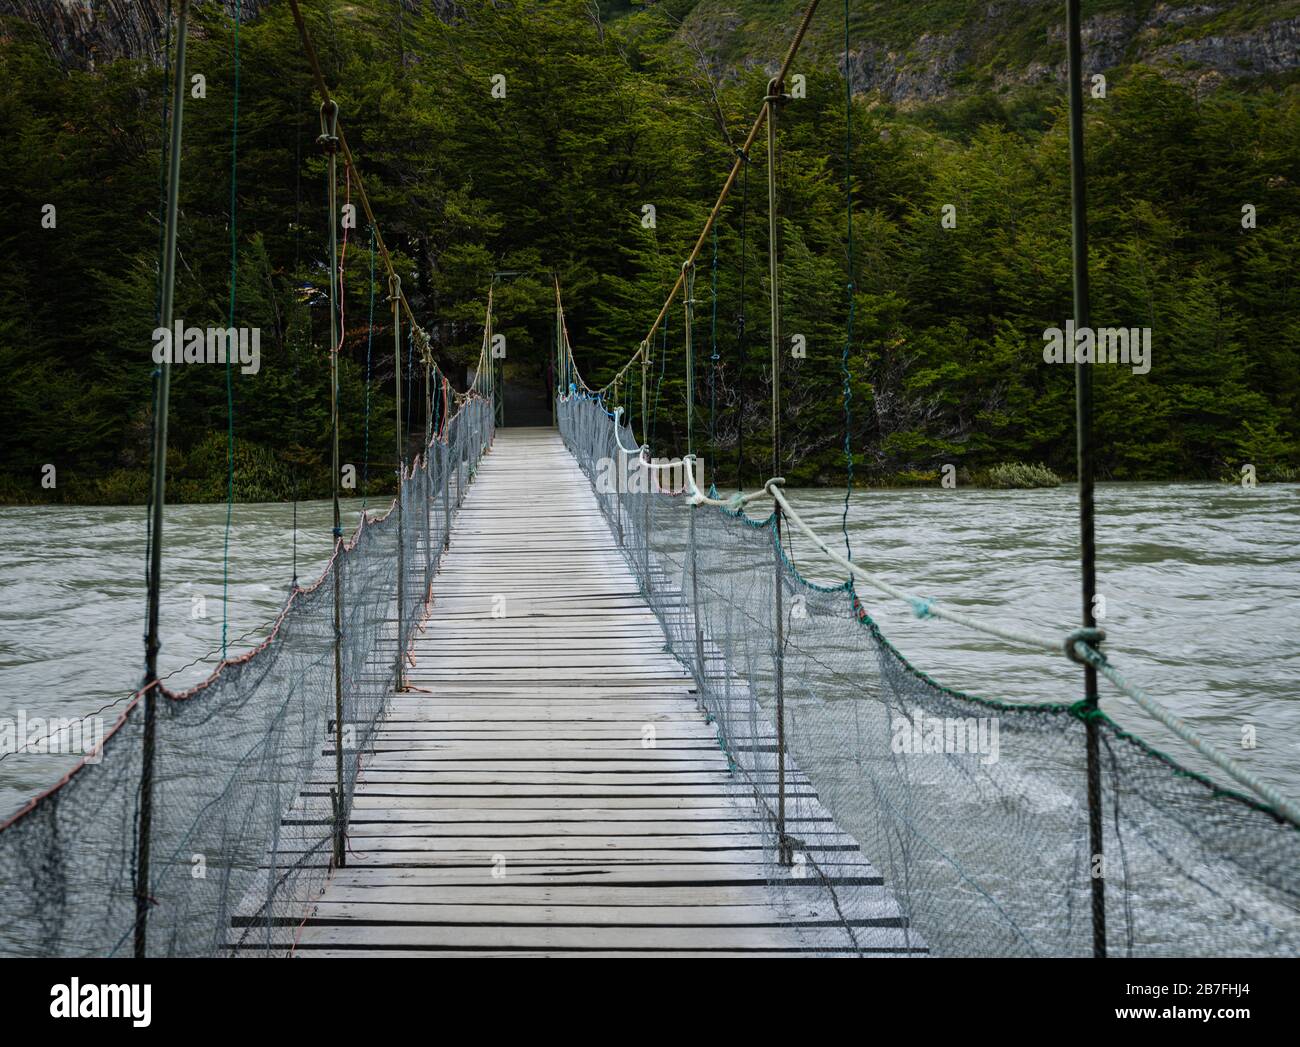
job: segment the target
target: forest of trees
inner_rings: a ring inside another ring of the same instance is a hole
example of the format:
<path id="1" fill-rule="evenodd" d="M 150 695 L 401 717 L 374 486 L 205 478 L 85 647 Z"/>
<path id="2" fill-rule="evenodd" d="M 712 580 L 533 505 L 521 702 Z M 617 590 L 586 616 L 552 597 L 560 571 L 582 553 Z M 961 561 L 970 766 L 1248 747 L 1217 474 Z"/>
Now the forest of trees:
<path id="1" fill-rule="evenodd" d="M 385 239 L 440 364 L 460 387 L 478 352 L 487 290 L 495 271 L 524 273 L 498 285 L 495 330 L 505 333 L 515 380 L 545 382 L 557 273 L 577 362 L 592 385 L 603 384 L 641 341 L 692 245 L 762 98 L 769 70 L 716 78 L 676 36 L 670 3 L 604 25 L 581 0 L 460 3 L 449 22 L 381 0 L 310 0 L 303 5 Z M 1074 462 L 1073 368 L 1043 363 L 1043 332 L 1071 317 L 1068 143 L 1062 93 L 1025 106 L 995 95 L 910 113 L 855 98 L 847 129 L 844 82 L 834 67 L 797 66 L 808 93 L 783 105 L 779 165 L 784 333 L 804 336 L 806 357 L 788 355 L 783 371 L 785 474 L 792 483 L 843 483 L 846 365 L 856 479 L 868 483 L 916 481 L 950 462 L 969 474 L 1003 461 L 1042 462 L 1068 477 Z M 1096 366 L 1098 471 L 1104 479 L 1222 478 L 1251 462 L 1262 480 L 1296 478 L 1300 447 L 1300 86 L 1279 82 L 1205 92 L 1141 67 L 1112 77 L 1105 97 L 1086 100 L 1094 325 L 1152 329 L 1151 372 Z M 146 496 L 156 306 L 165 71 L 140 60 L 68 72 L 29 26 L 9 21 L 0 32 L 0 199 L 0 366 L 7 386 L 0 432 L 0 501 L 133 502 Z M 234 25 L 203 4 L 194 10 L 187 73 L 205 77 L 205 98 L 186 97 L 176 315 L 197 326 L 227 324 L 235 247 L 234 325 L 262 329 L 260 371 L 232 376 L 236 497 L 274 499 L 328 493 L 327 219 L 317 100 L 288 6 L 277 3 L 238 31 L 238 138 L 232 166 L 236 63 Z M 742 426 L 748 483 L 768 473 L 767 166 L 758 148 L 700 258 L 696 286 L 697 450 L 714 443 L 718 484 L 734 482 Z M 393 475 L 393 339 L 381 268 L 372 308 L 369 237 L 363 217 L 346 248 L 341 454 L 380 487 Z M 169 498 L 206 501 L 225 498 L 228 410 L 225 369 L 198 365 L 172 370 Z M 686 381 L 680 305 L 655 344 L 651 430 L 656 453 L 683 453 Z M 851 271 L 846 232 L 846 163 L 853 206 Z M 57 466 L 58 488 L 41 488 L 44 465 Z M 492 97 L 494 75 L 505 76 L 506 97 Z M 851 287 L 854 337 L 846 343 Z"/>

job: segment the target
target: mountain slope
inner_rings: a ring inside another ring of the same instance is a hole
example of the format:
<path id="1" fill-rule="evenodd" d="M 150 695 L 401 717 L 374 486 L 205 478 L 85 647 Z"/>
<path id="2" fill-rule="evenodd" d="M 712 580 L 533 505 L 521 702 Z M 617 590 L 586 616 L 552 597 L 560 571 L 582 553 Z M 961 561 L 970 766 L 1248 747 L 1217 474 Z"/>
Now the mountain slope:
<path id="1" fill-rule="evenodd" d="M 850 0 L 849 72 L 857 93 L 876 93 L 884 100 L 905 105 L 936 101 L 981 90 L 1003 91 L 1062 80 L 1065 71 L 1064 4 L 1058 0 Z M 1161 3 L 1150 0 L 1098 0 L 1083 3 L 1085 61 L 1090 72 L 1102 72 L 1137 63 L 1166 67 L 1171 75 L 1214 83 L 1220 80 L 1294 74 L 1300 67 L 1300 1 L 1286 0 L 1204 3 Z M 699 0 L 684 18 L 678 35 L 703 47 L 723 74 L 754 67 L 775 71 L 807 0 Z M 843 69 L 843 5 L 829 2 L 815 16 L 799 62 L 831 61 Z"/>

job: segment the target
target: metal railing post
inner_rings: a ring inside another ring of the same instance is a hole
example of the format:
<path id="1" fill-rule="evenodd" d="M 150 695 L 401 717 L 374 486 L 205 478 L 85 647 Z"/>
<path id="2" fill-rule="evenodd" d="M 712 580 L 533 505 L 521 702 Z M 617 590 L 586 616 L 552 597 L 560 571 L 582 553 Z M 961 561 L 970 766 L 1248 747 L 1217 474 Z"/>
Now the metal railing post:
<path id="1" fill-rule="evenodd" d="M 642 427 L 642 444 L 648 445 L 649 438 L 648 413 L 648 375 L 650 346 L 648 341 L 642 343 L 641 350 L 641 411 L 640 420 Z"/>
<path id="2" fill-rule="evenodd" d="M 440 441 L 441 477 L 442 495 L 444 518 L 443 550 L 449 549 L 450 543 L 451 521 L 450 494 L 450 467 L 451 463 L 450 440 L 450 421 L 444 421 L 444 438 Z"/>
<path id="3" fill-rule="evenodd" d="M 649 452 L 648 445 L 642 445 L 638 460 L 643 476 L 642 492 L 643 502 L 642 536 L 643 552 L 643 584 L 645 595 L 649 598 L 651 591 L 649 539 L 650 529 L 650 503 L 653 496 L 652 485 L 655 481 L 654 471 L 647 465 Z"/>
<path id="4" fill-rule="evenodd" d="M 686 436 L 687 450 L 686 467 L 691 470 L 694 466 L 693 443 L 694 419 L 694 380 L 693 329 L 695 272 L 694 263 L 688 259 L 682 266 L 684 278 L 683 302 L 684 310 L 684 338 L 686 365 Z M 698 568 L 696 534 L 696 505 L 689 506 L 688 538 L 691 579 L 692 613 L 697 684 L 701 700 L 705 689 L 705 672 L 698 586 Z"/>
<path id="5" fill-rule="evenodd" d="M 786 780 L 785 757 L 786 751 L 784 701 L 784 646 L 783 567 L 781 553 L 780 508 L 775 506 L 773 535 L 774 557 L 774 615 L 775 623 L 774 676 L 776 715 L 778 796 L 777 825 L 778 860 L 781 865 L 793 865 L 793 852 L 786 830 Z"/>
<path id="6" fill-rule="evenodd" d="M 397 524 L 397 574 L 396 587 L 397 609 L 397 647 L 395 661 L 395 691 L 404 691 L 404 670 L 406 630 L 405 583 L 406 566 L 405 558 L 404 488 L 406 436 L 402 417 L 401 314 L 401 280 L 394 272 L 389 279 L 390 300 L 392 304 L 395 354 L 395 397 L 398 480 L 396 502 Z"/>
<path id="7" fill-rule="evenodd" d="M 1080 0 L 1067 0 L 1067 33 L 1072 220 L 1072 264 L 1075 330 L 1090 328 L 1090 299 L 1087 253 L 1086 188 L 1084 157 Z M 1084 628 L 1095 628 L 1094 599 L 1095 594 L 1094 467 L 1092 440 L 1093 397 L 1091 363 L 1075 362 L 1076 433 L 1081 543 L 1082 620 Z M 1098 959 L 1107 956 L 1099 731 L 1096 715 L 1085 716 L 1086 745 L 1086 769 L 1089 825 L 1093 953 Z M 1099 699 L 1096 667 L 1085 663 L 1085 703 L 1088 714 L 1096 711 Z"/>
<path id="8" fill-rule="evenodd" d="M 423 499 L 425 512 L 424 543 L 426 555 L 425 560 L 426 598 L 428 594 L 428 585 L 432 579 L 435 556 L 432 540 L 432 491 L 431 487 L 432 475 L 432 437 L 433 439 L 431 368 L 430 364 L 426 358 L 425 370 L 426 423 L 423 456 Z M 425 351 L 427 355 L 428 349 L 426 344 Z"/>
<path id="9" fill-rule="evenodd" d="M 333 645 L 335 708 L 334 727 L 336 784 L 331 791 L 334 820 L 333 857 L 336 867 L 345 865 L 345 803 L 343 747 L 344 728 L 343 673 L 341 648 L 343 591 L 342 587 L 343 551 L 339 498 L 340 476 L 339 447 L 338 358 L 340 345 L 338 247 L 337 229 L 340 218 L 337 209 L 338 104 L 332 100 L 321 105 L 321 134 L 318 140 L 328 155 L 328 200 L 330 275 L 329 299 L 330 309 L 330 390 L 331 399 L 333 523 L 334 558 L 333 569 Z"/>
<path id="10" fill-rule="evenodd" d="M 772 477 L 780 476 L 781 465 L 780 396 L 781 355 L 780 350 L 779 223 L 777 191 L 777 116 L 783 85 L 777 78 L 768 84 L 767 108 L 768 197 L 769 201 L 769 278 L 771 302 L 771 375 Z M 792 846 L 786 831 L 784 668 L 783 567 L 781 560 L 782 518 L 779 506 L 774 505 L 774 601 L 776 642 L 774 660 L 777 744 L 778 796 L 777 838 L 779 863 L 786 866 L 793 865 Z"/>
<path id="11" fill-rule="evenodd" d="M 389 273 L 389 299 L 393 306 L 393 382 L 398 438 L 398 556 L 398 651 L 394 660 L 393 679 L 393 691 L 404 691 L 404 664 L 406 660 L 406 514 L 402 489 L 406 480 L 406 450 L 407 434 L 402 419 L 402 278 L 395 273 Z"/>
<path id="12" fill-rule="evenodd" d="M 150 901 L 150 855 L 158 666 L 162 548 L 168 432 L 168 415 L 171 351 L 159 363 L 153 423 L 150 553 L 145 651 L 146 661 L 143 696 L 144 714 L 134 886 L 135 916 L 133 948 L 136 959 L 147 955 L 147 930 Z M 168 162 L 168 175 L 159 323 L 170 332 L 173 328 L 176 247 L 186 59 L 186 30 L 190 0 L 182 0 L 179 6 Z"/>
<path id="13" fill-rule="evenodd" d="M 614 505 L 617 524 L 617 539 L 621 549 L 624 545 L 623 506 L 623 498 L 625 490 L 626 459 L 617 435 L 617 428 L 618 422 L 616 417 L 615 459 L 617 466 L 617 473 L 615 478 Z"/>

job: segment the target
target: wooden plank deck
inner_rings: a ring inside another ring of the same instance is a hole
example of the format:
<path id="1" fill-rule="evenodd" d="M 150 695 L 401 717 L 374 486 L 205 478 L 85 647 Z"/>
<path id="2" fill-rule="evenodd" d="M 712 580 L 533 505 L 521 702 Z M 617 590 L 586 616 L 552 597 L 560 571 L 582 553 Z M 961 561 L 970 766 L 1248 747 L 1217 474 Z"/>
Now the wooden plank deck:
<path id="1" fill-rule="evenodd" d="M 553 429 L 502 429 L 453 526 L 451 549 L 434 584 L 432 613 L 414 639 L 407 691 L 392 696 L 355 790 L 348 867 L 337 871 L 299 933 L 295 955 L 776 955 L 844 950 L 849 942 L 820 891 L 795 892 L 803 901 L 781 901 L 768 884 L 759 822 L 738 794 L 712 729 L 698 709 L 690 676 L 664 649 L 665 637 L 597 508 L 590 486 Z M 888 928 L 898 915 L 881 891 L 880 925 Z M 864 861 L 851 871 L 866 879 L 876 875 Z M 813 833 L 835 829 L 820 824 L 801 827 Z"/>

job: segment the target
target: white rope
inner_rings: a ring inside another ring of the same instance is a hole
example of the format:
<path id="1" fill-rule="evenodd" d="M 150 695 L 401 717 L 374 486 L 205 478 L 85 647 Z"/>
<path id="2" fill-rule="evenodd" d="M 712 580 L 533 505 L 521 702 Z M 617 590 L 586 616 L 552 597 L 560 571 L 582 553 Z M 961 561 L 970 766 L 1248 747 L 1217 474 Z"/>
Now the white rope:
<path id="1" fill-rule="evenodd" d="M 934 617 L 944 619 L 1007 641 L 1057 652 L 1064 650 L 1064 640 L 1027 630 L 995 625 L 943 607 L 933 601 L 910 594 L 873 574 L 834 551 L 814 532 L 790 505 L 774 479 L 769 481 L 765 486 L 788 519 L 831 560 L 862 582 L 877 590 L 909 603 L 918 617 Z"/>
<path id="2" fill-rule="evenodd" d="M 1180 717 L 1128 681 L 1111 665 L 1103 654 L 1086 644 L 1078 641 L 1074 646 L 1078 656 L 1093 666 L 1122 692 L 1130 697 L 1146 712 L 1199 752 L 1208 760 L 1238 782 L 1246 786 L 1295 824 L 1300 825 L 1300 807 L 1257 778 L 1238 762 L 1196 734 L 1195 730 Z"/>
<path id="3" fill-rule="evenodd" d="M 785 478 L 778 477 L 768 480 L 760 491 L 726 500 L 708 498 L 696 487 L 691 469 L 689 469 L 692 505 L 709 505 L 733 510 L 759 498 L 770 497 L 780 507 L 786 517 L 830 560 L 867 585 L 909 604 L 918 617 L 936 617 L 945 619 L 1008 641 L 1056 652 L 1063 651 L 1064 641 L 1026 631 L 992 625 L 936 605 L 934 601 L 914 596 L 878 577 L 832 550 L 796 512 L 779 489 Z"/>
<path id="4" fill-rule="evenodd" d="M 654 461 L 648 457 L 648 447 L 644 445 L 637 448 L 627 448 L 622 445 L 619 429 L 618 418 L 624 410 L 621 406 L 614 409 L 616 447 L 625 454 L 638 454 L 638 464 L 649 470 L 661 471 L 684 470 L 688 472 L 693 471 L 695 455 L 679 460 L 665 460 L 661 462 Z M 689 483 L 692 490 L 697 490 L 691 475 Z"/>
<path id="5" fill-rule="evenodd" d="M 692 506 L 706 505 L 734 511 L 754 500 L 770 497 L 792 523 L 830 560 L 870 587 L 909 604 L 918 616 L 940 618 L 1006 641 L 1066 655 L 1091 665 L 1142 709 L 1232 778 L 1248 788 L 1294 825 L 1300 826 L 1300 807 L 1257 778 L 1239 763 L 1199 736 L 1191 726 L 1156 700 L 1126 680 L 1097 649 L 1072 632 L 1061 639 L 1028 630 L 999 626 L 937 605 L 934 601 L 914 596 L 868 571 L 831 549 L 796 512 L 780 489 L 785 479 L 778 477 L 769 479 L 760 491 L 724 500 L 710 498 L 700 491 L 694 480 L 694 455 L 687 455 L 685 472 Z"/>
<path id="6" fill-rule="evenodd" d="M 621 405 L 614 408 L 615 420 L 614 430 L 615 434 L 616 444 L 619 450 L 626 454 L 635 454 L 640 455 L 648 449 L 643 446 L 636 448 L 627 448 L 622 445 L 620 432 L 621 426 L 620 419 L 624 409 Z"/>

